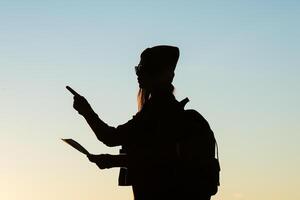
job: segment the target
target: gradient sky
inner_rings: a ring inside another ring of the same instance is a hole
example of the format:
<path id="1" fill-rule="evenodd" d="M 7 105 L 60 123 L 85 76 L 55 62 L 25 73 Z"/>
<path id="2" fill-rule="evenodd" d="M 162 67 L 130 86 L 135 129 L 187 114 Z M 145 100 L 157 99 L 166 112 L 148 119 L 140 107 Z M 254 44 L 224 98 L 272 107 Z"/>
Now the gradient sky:
<path id="1" fill-rule="evenodd" d="M 300 159 L 299 155 L 300 127 L 300 78 L 300 23 L 300 2 L 296 0 L 250 1 L 229 0 L 225 1 L 113 1 L 53 0 L 49 1 L 13 0 L 1 0 L 0 5 L 0 97 L 1 101 L 0 124 L 0 199 L 7 200 L 75 200 L 90 199 L 127 200 L 132 199 L 131 187 L 117 187 L 118 169 L 100 171 L 82 155 L 60 141 L 60 138 L 72 138 L 83 144 L 91 153 L 118 153 L 118 148 L 109 149 L 98 141 L 83 119 L 72 109 L 72 97 L 64 86 L 69 85 L 87 98 L 95 110 L 104 121 L 113 126 L 124 123 L 137 112 L 136 95 L 138 88 L 133 68 L 138 62 L 141 51 L 148 47 L 160 44 L 178 45 L 182 53 L 177 67 L 175 81 L 176 95 L 179 100 L 189 96 L 190 101 L 186 107 L 197 109 L 209 122 L 214 131 L 219 144 L 219 154 L 222 168 L 220 192 L 212 200 L 273 200 L 300 199 Z"/>

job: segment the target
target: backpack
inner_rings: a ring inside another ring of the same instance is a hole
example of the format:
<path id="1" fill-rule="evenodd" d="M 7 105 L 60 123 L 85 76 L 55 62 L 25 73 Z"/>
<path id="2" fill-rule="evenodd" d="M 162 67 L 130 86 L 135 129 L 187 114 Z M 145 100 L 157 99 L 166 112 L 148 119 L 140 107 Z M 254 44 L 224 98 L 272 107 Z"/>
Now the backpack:
<path id="1" fill-rule="evenodd" d="M 201 190 L 210 195 L 214 195 L 217 193 L 219 184 L 219 178 L 220 168 L 218 156 L 218 147 L 213 133 L 208 123 L 202 115 L 195 110 L 189 109 L 185 111 L 184 106 L 189 100 L 186 98 L 177 104 L 179 105 L 178 109 L 181 114 L 179 114 L 179 121 L 175 123 L 176 128 L 178 127 L 177 133 L 175 141 L 176 147 L 174 154 L 176 158 L 173 164 L 174 168 L 172 170 L 176 171 L 174 181 L 181 183 L 181 188 L 188 191 L 197 191 Z M 132 185 L 131 174 L 130 169 L 121 166 L 119 176 L 119 186 L 127 186 Z M 127 154 L 126 146 L 122 146 L 119 154 Z"/>
<path id="2" fill-rule="evenodd" d="M 218 191 L 218 188 L 220 184 L 220 165 L 218 155 L 218 148 L 216 140 L 207 120 L 198 112 L 196 110 L 190 109 L 185 110 L 184 107 L 189 100 L 186 98 L 180 102 L 179 102 L 183 110 L 183 114 L 181 119 L 182 123 L 181 137 L 178 139 L 177 146 L 178 161 L 180 168 L 179 172 L 183 175 L 180 178 L 184 183 L 189 185 L 186 187 L 195 187 L 203 190 L 207 192 L 211 195 L 215 195 Z"/>

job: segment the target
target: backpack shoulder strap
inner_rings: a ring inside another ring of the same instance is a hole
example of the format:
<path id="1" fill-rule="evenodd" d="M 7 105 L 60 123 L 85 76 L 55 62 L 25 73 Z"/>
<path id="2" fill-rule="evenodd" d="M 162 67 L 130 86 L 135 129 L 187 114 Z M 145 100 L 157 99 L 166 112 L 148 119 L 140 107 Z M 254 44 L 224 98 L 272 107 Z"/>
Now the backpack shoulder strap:
<path id="1" fill-rule="evenodd" d="M 189 98 L 187 97 L 185 98 L 179 102 L 179 105 L 182 106 L 180 107 L 184 109 L 185 105 L 189 102 Z"/>

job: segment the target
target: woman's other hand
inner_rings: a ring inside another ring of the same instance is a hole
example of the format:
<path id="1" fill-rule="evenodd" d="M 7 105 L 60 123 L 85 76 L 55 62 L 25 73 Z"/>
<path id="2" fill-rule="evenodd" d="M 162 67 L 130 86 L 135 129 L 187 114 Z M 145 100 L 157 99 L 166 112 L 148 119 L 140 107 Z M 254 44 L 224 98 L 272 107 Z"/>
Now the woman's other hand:
<path id="1" fill-rule="evenodd" d="M 113 155 L 105 154 L 93 155 L 95 154 L 90 154 L 86 156 L 88 157 L 88 159 L 92 162 L 94 163 L 101 169 L 111 168 L 112 166 L 112 162 L 113 158 L 112 160 Z"/>

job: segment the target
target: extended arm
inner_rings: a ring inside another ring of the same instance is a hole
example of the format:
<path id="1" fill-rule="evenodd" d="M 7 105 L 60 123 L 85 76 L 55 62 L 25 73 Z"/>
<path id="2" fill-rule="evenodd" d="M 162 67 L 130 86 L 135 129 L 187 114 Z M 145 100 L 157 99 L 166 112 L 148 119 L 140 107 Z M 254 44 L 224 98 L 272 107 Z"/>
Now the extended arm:
<path id="1" fill-rule="evenodd" d="M 106 145 L 111 147 L 114 146 L 122 145 L 123 141 L 122 140 L 122 134 L 114 127 L 112 127 L 108 125 L 100 119 L 96 113 L 91 109 L 89 112 L 84 114 L 83 116 L 95 134 L 97 138 L 101 141 Z"/>
<path id="2" fill-rule="evenodd" d="M 92 108 L 86 99 L 71 88 L 68 85 L 67 88 L 74 96 L 74 101 L 73 106 L 75 110 L 84 117 L 98 139 L 108 146 L 115 146 L 122 145 L 125 141 L 128 135 L 124 132 L 128 132 L 126 128 L 115 128 L 110 126 L 103 122 L 93 110 Z"/>

